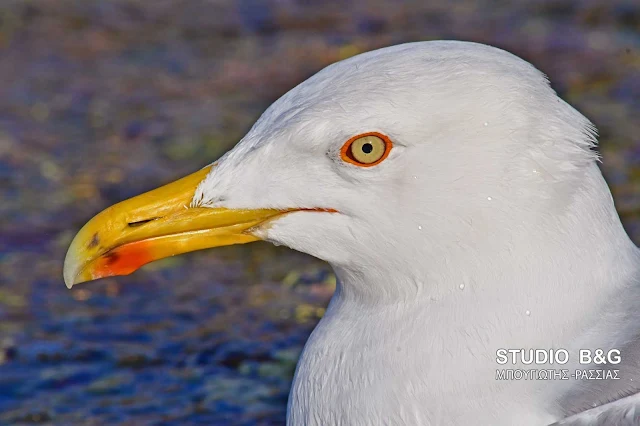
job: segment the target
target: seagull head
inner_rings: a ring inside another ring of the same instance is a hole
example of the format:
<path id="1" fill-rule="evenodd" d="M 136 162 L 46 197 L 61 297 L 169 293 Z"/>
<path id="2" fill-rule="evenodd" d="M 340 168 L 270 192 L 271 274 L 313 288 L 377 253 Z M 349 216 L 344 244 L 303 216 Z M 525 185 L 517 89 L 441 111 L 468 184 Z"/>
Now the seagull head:
<path id="1" fill-rule="evenodd" d="M 266 110 L 243 139 L 216 162 L 185 178 L 110 207 L 89 221 L 73 240 L 65 261 L 64 275 L 67 286 L 106 276 L 127 274 L 156 259 L 204 248 L 262 240 L 281 244 L 327 261 L 354 280 L 362 275 L 383 277 L 392 270 L 417 277 L 427 269 L 439 270 L 454 258 L 476 258 L 485 252 L 500 251 L 514 243 L 514 236 L 530 233 L 554 211 L 562 211 L 580 191 L 583 174 L 595 167 L 594 129 L 587 119 L 556 96 L 544 75 L 528 63 L 511 54 L 495 48 L 467 42 L 422 42 L 391 47 L 365 53 L 328 66 L 281 97 Z"/>

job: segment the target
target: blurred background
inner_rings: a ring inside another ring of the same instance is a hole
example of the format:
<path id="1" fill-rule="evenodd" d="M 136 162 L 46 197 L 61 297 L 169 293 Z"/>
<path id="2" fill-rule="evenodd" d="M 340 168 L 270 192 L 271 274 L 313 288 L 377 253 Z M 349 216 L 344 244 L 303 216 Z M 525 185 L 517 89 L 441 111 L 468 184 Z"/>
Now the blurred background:
<path id="1" fill-rule="evenodd" d="M 404 42 L 434 39 L 462 39 L 492 44 L 520 55 L 548 74 L 556 91 L 598 125 L 603 165 L 626 228 L 637 243 L 640 239 L 640 19 L 639 0 L 436 1 L 258 0 L 1 0 L 0 5 L 0 379 L 0 425 L 275 425 L 284 423 L 287 396 L 297 357 L 310 331 L 321 316 L 336 284 L 329 266 L 304 255 L 262 243 L 194 253 L 149 265 L 132 276 L 103 280 L 68 291 L 62 282 L 62 264 L 70 239 L 89 218 L 107 206 L 194 171 L 216 159 L 239 140 L 265 108 L 286 91 L 330 63 L 371 49 Z"/>

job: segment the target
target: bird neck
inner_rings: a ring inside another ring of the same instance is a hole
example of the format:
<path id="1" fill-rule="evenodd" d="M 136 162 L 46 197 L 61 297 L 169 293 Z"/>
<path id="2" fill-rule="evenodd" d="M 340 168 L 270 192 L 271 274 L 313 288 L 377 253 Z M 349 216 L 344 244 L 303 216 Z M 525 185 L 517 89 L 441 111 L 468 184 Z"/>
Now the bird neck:
<path id="1" fill-rule="evenodd" d="M 290 424 L 304 423 L 311 413 L 328 413 L 332 416 L 351 415 L 355 407 L 366 411 L 358 413 L 363 418 L 387 417 L 391 414 L 405 415 L 408 411 L 399 412 L 400 407 L 414 407 L 413 413 L 424 413 L 425 402 L 444 418 L 474 419 L 477 424 L 515 424 L 509 413 L 520 413 L 533 424 L 548 424 L 557 419 L 550 415 L 551 394 L 562 391 L 543 381 L 496 381 L 496 351 L 501 348 L 566 349 L 573 353 L 577 347 L 615 347 L 612 342 L 624 340 L 623 318 L 602 321 L 615 294 L 629 295 L 620 288 L 632 284 L 640 263 L 638 251 L 622 228 L 606 184 L 595 167 L 587 173 L 584 185 L 556 211 L 510 222 L 508 217 L 498 218 L 499 228 L 467 233 L 467 244 L 443 241 L 438 247 L 430 247 L 429 242 L 398 244 L 397 252 L 378 257 L 376 262 L 348 265 L 333 265 L 338 279 L 338 286 L 325 315 L 307 343 L 299 362 L 291 393 L 289 412 Z M 483 413 L 505 413 L 501 423 L 491 419 L 480 419 L 474 404 L 460 406 L 459 400 L 482 401 Z M 597 327 L 607 327 L 604 331 L 590 333 Z M 416 424 L 430 423 L 421 417 Z M 401 405 L 388 402 L 402 400 Z"/>

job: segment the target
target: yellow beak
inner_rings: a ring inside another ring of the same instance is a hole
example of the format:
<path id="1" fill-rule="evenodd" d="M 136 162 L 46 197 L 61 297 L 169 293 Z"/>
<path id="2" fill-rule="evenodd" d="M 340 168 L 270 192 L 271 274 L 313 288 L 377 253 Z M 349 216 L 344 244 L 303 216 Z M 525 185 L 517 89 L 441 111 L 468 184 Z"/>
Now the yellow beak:
<path id="1" fill-rule="evenodd" d="M 210 171 L 210 166 L 177 181 L 109 207 L 90 220 L 74 238 L 66 255 L 64 266 L 64 281 L 69 288 L 78 283 L 109 276 L 129 274 L 148 263 L 169 256 L 212 247 L 252 242 L 259 239 L 249 233 L 250 229 L 272 218 L 297 209 L 283 210 L 266 209 L 252 210 L 234 210 L 221 208 L 189 207 L 197 187 Z"/>

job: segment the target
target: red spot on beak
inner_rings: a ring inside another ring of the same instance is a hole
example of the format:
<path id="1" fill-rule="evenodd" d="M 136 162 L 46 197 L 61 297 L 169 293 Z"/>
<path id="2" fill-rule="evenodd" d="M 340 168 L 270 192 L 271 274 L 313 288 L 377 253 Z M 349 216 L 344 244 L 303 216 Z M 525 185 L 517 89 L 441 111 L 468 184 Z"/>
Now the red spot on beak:
<path id="1" fill-rule="evenodd" d="M 112 250 L 101 257 L 92 273 L 94 279 L 110 276 L 119 275 L 127 275 L 135 271 L 144 265 L 154 260 L 148 242 L 144 241 L 140 241 L 123 245 Z"/>

